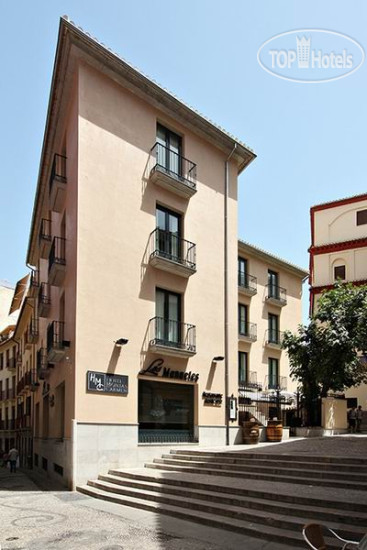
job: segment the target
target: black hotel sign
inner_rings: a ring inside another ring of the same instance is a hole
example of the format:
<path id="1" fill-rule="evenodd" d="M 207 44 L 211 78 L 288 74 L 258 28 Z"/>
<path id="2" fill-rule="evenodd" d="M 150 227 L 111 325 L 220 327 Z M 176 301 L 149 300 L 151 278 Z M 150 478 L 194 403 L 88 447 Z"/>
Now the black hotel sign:
<path id="1" fill-rule="evenodd" d="M 103 393 L 126 394 L 128 393 L 128 376 L 111 374 L 107 373 L 102 373 L 94 371 L 87 371 L 87 390 L 91 392 Z"/>

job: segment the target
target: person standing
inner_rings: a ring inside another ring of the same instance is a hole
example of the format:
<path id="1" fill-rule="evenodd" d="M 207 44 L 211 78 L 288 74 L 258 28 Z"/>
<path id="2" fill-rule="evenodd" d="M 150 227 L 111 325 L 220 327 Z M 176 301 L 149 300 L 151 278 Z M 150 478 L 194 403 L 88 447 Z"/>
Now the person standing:
<path id="1" fill-rule="evenodd" d="M 361 432 L 361 427 L 363 415 L 363 413 L 361 405 L 359 405 L 356 411 L 356 432 Z"/>
<path id="2" fill-rule="evenodd" d="M 349 425 L 350 433 L 355 433 L 356 429 L 356 408 L 354 407 L 352 407 L 348 414 L 348 421 Z"/>
<path id="3" fill-rule="evenodd" d="M 19 453 L 17 449 L 16 448 L 12 448 L 9 452 L 8 455 L 8 459 L 10 463 L 10 473 L 16 473 L 16 468 L 17 460 L 19 456 Z"/>

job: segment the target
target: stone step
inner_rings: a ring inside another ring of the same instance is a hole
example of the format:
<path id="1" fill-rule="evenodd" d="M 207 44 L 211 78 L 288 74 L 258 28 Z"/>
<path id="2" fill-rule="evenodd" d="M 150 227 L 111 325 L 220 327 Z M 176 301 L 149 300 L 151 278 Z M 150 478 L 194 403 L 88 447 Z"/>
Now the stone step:
<path id="1" fill-rule="evenodd" d="M 170 459 L 175 458 L 175 460 L 186 460 L 193 461 L 198 460 L 208 462 L 219 462 L 229 464 L 240 464 L 251 466 L 271 466 L 276 468 L 279 467 L 290 467 L 290 462 L 283 460 L 281 456 L 277 459 L 268 459 L 264 456 L 255 459 L 246 457 L 246 455 L 234 456 L 228 457 L 224 455 L 219 457 L 211 454 L 179 454 L 170 452 L 170 454 L 163 454 L 161 458 Z M 341 464 L 322 462 L 315 462 L 297 461 L 292 464 L 292 468 L 299 470 L 300 469 L 315 469 L 324 471 L 325 470 L 350 473 L 351 469 L 351 464 Z M 358 473 L 365 473 L 367 476 L 367 462 L 366 465 L 358 465 L 356 470 Z"/>
<path id="2" fill-rule="evenodd" d="M 287 454 L 286 452 L 278 453 L 262 453 L 250 451 L 217 451 L 182 449 L 175 449 L 170 450 L 170 454 L 177 455 L 183 454 L 188 455 L 201 455 L 219 457 L 250 458 L 255 459 L 288 461 L 292 463 L 299 461 L 304 462 L 317 462 L 334 464 L 357 465 L 367 465 L 367 458 L 346 456 L 342 457 L 314 455 L 295 454 Z"/>
<path id="3" fill-rule="evenodd" d="M 266 483 L 266 489 L 253 489 L 254 482 L 253 480 L 251 489 L 238 479 L 226 478 L 222 476 L 200 475 L 185 472 L 179 476 L 173 476 L 168 472 L 148 468 L 144 470 L 126 470 L 114 469 L 109 471 L 109 475 L 126 481 L 156 483 L 162 486 L 197 489 L 209 493 L 213 491 L 222 494 L 247 498 L 264 499 L 274 502 L 286 503 L 289 509 L 295 504 L 314 507 L 326 507 L 349 513 L 353 512 L 367 514 L 367 503 L 359 501 L 358 496 L 347 499 L 343 490 L 339 494 L 333 489 L 324 488 L 322 497 L 316 497 L 307 495 L 303 492 L 295 492 L 293 484 Z M 278 488 L 282 485 L 283 492 Z"/>
<path id="4" fill-rule="evenodd" d="M 294 478 L 299 476 L 306 477 L 310 479 L 317 479 L 343 481 L 349 481 L 353 483 L 359 483 L 357 482 L 367 483 L 367 474 L 360 473 L 340 472 L 332 472 L 321 470 L 303 471 L 299 469 L 294 469 L 289 465 L 286 467 L 264 466 L 260 466 L 255 463 L 251 464 L 251 468 L 246 464 L 237 463 L 231 464 L 223 462 L 221 458 L 215 461 L 210 462 L 206 461 L 204 456 L 197 457 L 196 462 L 191 456 L 188 460 L 181 456 L 180 458 L 170 455 L 163 455 L 163 458 L 154 459 L 153 463 L 160 464 L 170 464 L 168 465 L 182 464 L 186 466 L 193 466 L 209 468 L 217 470 L 227 470 L 230 466 L 233 471 L 249 473 L 253 474 L 258 473 L 262 473 L 275 475 L 288 476 Z"/>
<path id="5" fill-rule="evenodd" d="M 305 544 L 300 531 L 292 531 L 280 529 L 269 524 L 262 524 L 260 529 L 258 524 L 233 517 L 229 517 L 217 516 L 213 511 L 207 512 L 191 508 L 191 503 L 186 507 L 181 506 L 185 501 L 180 500 L 178 505 L 174 505 L 130 496 L 125 496 L 89 485 L 76 487 L 81 493 L 111 502 L 156 512 L 169 516 L 231 531 L 254 537 L 280 542 L 284 544 L 292 547 L 296 546 L 305 548 Z M 330 540 L 327 548 L 339 548 L 339 545 L 334 540 Z M 350 537 L 356 540 L 361 538 L 360 533 L 353 530 L 354 536 Z"/>
<path id="6" fill-rule="evenodd" d="M 215 469 L 206 465 L 195 465 L 195 463 L 190 463 L 186 464 L 173 461 L 175 464 L 165 464 L 162 458 L 161 462 L 146 463 L 144 467 L 173 472 L 183 472 L 200 474 L 205 475 L 209 475 L 234 477 L 244 479 L 258 479 L 270 481 L 289 483 L 330 487 L 345 489 L 362 490 L 367 490 L 367 483 L 363 482 L 356 482 L 327 479 L 307 477 L 290 477 L 286 475 L 262 473 L 257 473 L 249 471 L 234 470 L 233 466 L 230 470 L 220 469 Z"/>
<path id="7" fill-rule="evenodd" d="M 127 495 L 131 493 L 130 489 L 140 491 L 143 499 L 146 492 L 158 493 L 172 495 L 181 499 L 191 498 L 199 500 L 208 501 L 224 505 L 235 506 L 251 510 L 265 511 L 278 514 L 296 516 L 309 519 L 316 519 L 325 523 L 348 524 L 350 521 L 350 517 L 345 511 L 329 508 L 329 502 L 323 503 L 320 499 L 319 506 L 303 504 L 293 504 L 289 507 L 289 503 L 269 500 L 261 496 L 257 498 L 246 496 L 226 495 L 216 491 L 215 485 L 209 490 L 204 490 L 194 487 L 181 487 L 166 485 L 157 479 L 152 478 L 147 481 L 132 480 L 109 474 L 105 474 L 98 477 L 98 481 L 106 482 L 114 485 L 119 488 L 118 493 Z M 357 526 L 364 527 L 367 523 L 367 513 L 354 512 L 353 517 L 353 524 Z"/>

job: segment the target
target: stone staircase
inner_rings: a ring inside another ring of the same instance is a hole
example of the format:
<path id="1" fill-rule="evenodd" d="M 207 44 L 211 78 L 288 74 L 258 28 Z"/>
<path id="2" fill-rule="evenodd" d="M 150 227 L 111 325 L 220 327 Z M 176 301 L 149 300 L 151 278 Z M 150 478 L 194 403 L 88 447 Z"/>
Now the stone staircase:
<path id="1" fill-rule="evenodd" d="M 342 536 L 351 540 L 360 540 L 367 530 L 367 459 L 352 457 L 331 457 L 259 453 L 248 451 L 219 452 L 200 450 L 173 450 L 138 470 L 112 470 L 76 489 L 82 493 L 116 503 L 153 511 L 183 519 L 293 546 L 305 547 L 301 532 L 304 524 L 311 521 L 323 523 L 334 529 Z M 330 548 L 339 548 L 335 541 L 330 541 Z"/>

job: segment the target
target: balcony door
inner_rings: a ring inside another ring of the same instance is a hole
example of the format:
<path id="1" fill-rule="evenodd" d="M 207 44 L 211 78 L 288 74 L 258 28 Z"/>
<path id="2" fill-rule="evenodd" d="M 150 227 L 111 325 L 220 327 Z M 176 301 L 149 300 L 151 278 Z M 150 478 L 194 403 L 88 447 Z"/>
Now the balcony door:
<path id="1" fill-rule="evenodd" d="M 248 287 L 247 278 L 247 260 L 242 258 L 238 258 L 238 285 L 244 287 Z"/>
<path id="2" fill-rule="evenodd" d="M 157 161 L 159 166 L 176 175 L 181 175 L 181 156 L 182 142 L 181 137 L 159 124 L 157 126 L 157 141 L 158 145 L 157 150 Z"/>
<path id="3" fill-rule="evenodd" d="M 178 346 L 181 341 L 181 295 L 162 289 L 156 289 L 156 339 L 162 344 L 167 345 Z"/>
<path id="4" fill-rule="evenodd" d="M 271 270 L 268 270 L 268 295 L 270 298 L 274 298 L 279 299 L 279 282 L 278 273 Z"/>
<path id="5" fill-rule="evenodd" d="M 157 205 L 156 214 L 156 225 L 158 230 L 156 233 L 156 247 L 158 250 L 160 255 L 174 261 L 179 261 L 180 257 L 180 249 L 181 239 L 180 235 L 181 219 L 180 215 Z"/>
<path id="6" fill-rule="evenodd" d="M 268 361 L 268 385 L 269 389 L 277 389 L 279 382 L 279 363 L 278 359 L 274 358 L 269 358 Z"/>
<path id="7" fill-rule="evenodd" d="M 279 343 L 279 318 L 278 316 L 273 314 L 269 314 L 268 319 L 269 338 L 269 342 L 275 343 Z"/>
<path id="8" fill-rule="evenodd" d="M 239 334 L 243 335 L 247 335 L 248 333 L 248 309 L 247 305 L 239 304 L 238 308 L 239 328 Z"/>

